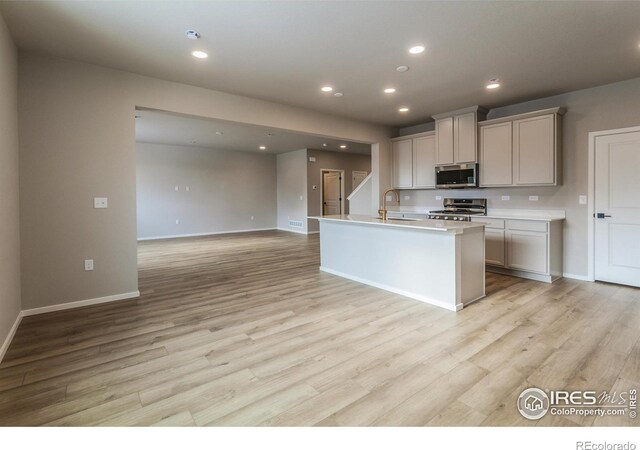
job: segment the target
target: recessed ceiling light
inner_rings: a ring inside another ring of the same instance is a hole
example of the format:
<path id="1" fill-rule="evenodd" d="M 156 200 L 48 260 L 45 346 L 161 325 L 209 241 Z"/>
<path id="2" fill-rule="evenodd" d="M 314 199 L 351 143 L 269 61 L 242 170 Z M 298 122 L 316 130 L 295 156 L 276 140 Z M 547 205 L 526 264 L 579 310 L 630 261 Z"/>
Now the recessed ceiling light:
<path id="1" fill-rule="evenodd" d="M 322 144 L 323 147 L 327 147 L 327 144 L 325 143 Z"/>
<path id="2" fill-rule="evenodd" d="M 337 92 L 333 94 L 336 97 L 342 97 L 343 95 L 343 93 L 339 92 Z"/>
<path id="3" fill-rule="evenodd" d="M 488 81 L 490 82 L 486 85 L 487 90 L 488 89 L 495 89 L 500 87 L 500 84 L 499 79 L 495 78 Z"/>
<path id="4" fill-rule="evenodd" d="M 405 72 L 409 70 L 409 67 L 405 65 L 401 65 L 396 68 L 396 71 L 401 72 Z"/>
<path id="5" fill-rule="evenodd" d="M 397 110 L 400 112 L 405 113 L 403 112 L 408 112 L 409 110 L 409 108 L 407 107 L 401 107 Z"/>
<path id="6" fill-rule="evenodd" d="M 187 30 L 185 33 L 186 37 L 191 40 L 196 40 L 200 38 L 200 34 L 196 31 L 194 30 Z"/>
<path id="7" fill-rule="evenodd" d="M 341 145 L 340 146 L 341 149 L 346 149 L 347 147 L 347 145 L 343 144 Z"/>
<path id="8" fill-rule="evenodd" d="M 262 150 L 266 150 L 266 146 L 259 146 L 259 149 Z"/>
<path id="9" fill-rule="evenodd" d="M 223 135 L 224 133 L 220 131 L 216 131 L 215 134 L 218 135 Z"/>
<path id="10" fill-rule="evenodd" d="M 325 92 L 329 92 L 333 91 L 333 88 L 330 86 L 325 86 L 321 88 L 321 91 Z"/>
<path id="11" fill-rule="evenodd" d="M 199 59 L 205 59 L 209 56 L 208 55 L 206 52 L 197 50 L 198 51 L 193 51 L 192 54 L 195 57 Z"/>
<path id="12" fill-rule="evenodd" d="M 394 88 L 386 88 L 385 90 L 384 88 L 384 93 L 391 94 L 391 93 L 395 93 L 396 91 L 396 89 Z"/>
<path id="13" fill-rule="evenodd" d="M 414 46 L 409 49 L 409 52 L 412 54 L 419 54 L 423 52 L 424 52 L 425 48 L 424 46 L 418 45 L 419 46 Z"/>

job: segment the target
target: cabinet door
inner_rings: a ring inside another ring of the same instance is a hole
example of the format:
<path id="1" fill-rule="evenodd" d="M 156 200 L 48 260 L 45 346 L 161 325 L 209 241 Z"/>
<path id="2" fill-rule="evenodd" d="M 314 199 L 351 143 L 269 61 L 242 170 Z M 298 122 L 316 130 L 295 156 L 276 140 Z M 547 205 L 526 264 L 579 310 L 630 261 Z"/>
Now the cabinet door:
<path id="1" fill-rule="evenodd" d="M 393 142 L 392 149 L 392 163 L 393 167 L 392 178 L 393 186 L 396 188 L 411 188 L 413 185 L 413 169 L 412 142 L 411 138 L 406 140 L 398 141 Z"/>
<path id="2" fill-rule="evenodd" d="M 437 156 L 436 160 L 438 165 L 450 164 L 454 164 L 454 145 L 453 128 L 454 126 L 453 117 L 449 117 L 437 120 L 436 121 L 436 146 Z"/>
<path id="3" fill-rule="evenodd" d="M 436 140 L 434 135 L 417 138 L 413 140 L 413 186 L 416 188 L 435 188 L 436 145 Z"/>
<path id="4" fill-rule="evenodd" d="M 456 164 L 465 163 L 473 163 L 477 162 L 477 124 L 475 111 L 455 116 L 453 128 L 454 132 L 454 160 Z"/>
<path id="5" fill-rule="evenodd" d="M 505 186 L 512 185 L 513 181 L 512 173 L 513 169 L 512 158 L 512 122 L 507 122 L 480 127 L 480 186 Z"/>
<path id="6" fill-rule="evenodd" d="M 526 271 L 548 274 L 548 266 L 547 233 L 543 233 L 527 231 L 518 231 L 506 230 L 508 268 Z"/>
<path id="7" fill-rule="evenodd" d="M 555 119 L 554 114 L 513 121 L 513 144 L 514 184 L 519 185 L 552 185 L 556 183 L 555 170 Z"/>
<path id="8" fill-rule="evenodd" d="M 485 228 L 485 260 L 486 264 L 503 267 L 505 266 L 505 230 Z"/>

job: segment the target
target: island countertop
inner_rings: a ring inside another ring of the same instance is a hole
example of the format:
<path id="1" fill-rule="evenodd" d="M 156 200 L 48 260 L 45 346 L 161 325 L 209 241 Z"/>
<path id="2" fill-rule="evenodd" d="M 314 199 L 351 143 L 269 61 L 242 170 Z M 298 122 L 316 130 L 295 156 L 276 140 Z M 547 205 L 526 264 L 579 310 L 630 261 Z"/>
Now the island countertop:
<path id="1" fill-rule="evenodd" d="M 340 214 L 342 215 L 314 216 L 308 218 L 323 221 L 331 221 L 350 222 L 356 224 L 364 224 L 385 227 L 395 227 L 417 229 L 427 231 L 433 231 L 445 233 L 461 234 L 468 230 L 481 228 L 485 226 L 480 223 L 467 222 L 447 220 L 419 219 L 396 219 L 388 217 L 386 221 L 382 221 L 382 219 L 366 215 L 362 215 Z"/>

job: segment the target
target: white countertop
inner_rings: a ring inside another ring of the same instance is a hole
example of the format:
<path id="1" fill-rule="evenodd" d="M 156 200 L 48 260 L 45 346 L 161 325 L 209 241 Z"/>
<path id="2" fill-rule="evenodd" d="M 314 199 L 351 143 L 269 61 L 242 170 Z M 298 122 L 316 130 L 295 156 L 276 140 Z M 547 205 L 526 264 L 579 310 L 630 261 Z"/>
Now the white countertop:
<path id="1" fill-rule="evenodd" d="M 566 220 L 565 210 L 540 210 L 518 209 L 489 209 L 487 216 L 474 216 L 480 219 L 484 217 L 488 218 L 499 219 L 526 220 L 544 221 L 551 222 L 549 221 Z M 429 214 L 430 210 L 442 209 L 442 207 L 433 207 L 429 208 L 421 207 L 408 207 L 402 206 L 400 207 L 394 207 L 388 210 L 388 215 L 396 215 L 405 213 L 416 214 Z"/>
<path id="2" fill-rule="evenodd" d="M 447 233 L 461 234 L 466 230 L 484 227 L 484 225 L 476 223 L 426 219 L 410 220 L 400 220 L 389 218 L 384 223 L 381 219 L 365 215 L 348 215 L 315 216 L 308 218 L 323 221 L 338 221 L 359 224 L 375 225 L 379 226 L 405 228 L 417 229 L 426 231 L 449 232 Z"/>

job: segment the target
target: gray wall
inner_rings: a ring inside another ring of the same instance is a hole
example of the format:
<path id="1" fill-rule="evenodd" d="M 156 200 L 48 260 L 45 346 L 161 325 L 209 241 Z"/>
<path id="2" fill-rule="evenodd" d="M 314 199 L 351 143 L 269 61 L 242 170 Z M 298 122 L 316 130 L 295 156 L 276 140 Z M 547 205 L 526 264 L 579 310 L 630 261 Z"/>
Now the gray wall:
<path id="1" fill-rule="evenodd" d="M 345 213 L 349 213 L 348 204 L 346 197 L 353 191 L 352 180 L 352 171 L 366 171 L 368 174 L 371 170 L 371 157 L 368 155 L 323 151 L 319 150 L 307 149 L 307 212 L 308 216 L 316 216 L 321 215 L 320 194 L 321 178 L 320 173 L 321 169 L 331 169 L 344 170 L 344 191 L 345 195 L 343 199 L 345 206 Z M 308 220 L 308 232 L 319 231 L 319 224 L 317 220 Z M 317 162 L 310 162 L 308 157 L 315 157 Z M 317 191 L 312 189 L 313 185 L 317 186 Z"/>
<path id="2" fill-rule="evenodd" d="M 0 17 L 0 347 L 2 346 L 21 309 L 20 293 L 20 245 L 19 222 L 18 131 L 17 95 L 18 85 L 18 66 L 17 51 L 1 16 Z"/>
<path id="3" fill-rule="evenodd" d="M 306 149 L 295 151 L 277 155 L 277 226 L 281 229 L 307 233 L 307 188 Z M 301 227 L 293 226 L 289 225 L 290 220 L 303 223 Z"/>
<path id="4" fill-rule="evenodd" d="M 478 190 L 449 191 L 445 190 L 403 191 L 402 195 L 412 196 L 409 201 L 401 200 L 401 205 L 426 206 L 442 204 L 433 197 L 437 195 L 456 197 L 465 196 L 476 196 L 487 197 L 489 201 L 489 208 L 566 209 L 567 217 L 564 228 L 564 272 L 572 275 L 587 276 L 587 230 L 589 218 L 586 205 L 578 205 L 578 195 L 587 194 L 588 174 L 588 132 L 628 127 L 640 125 L 640 78 L 546 98 L 491 110 L 488 118 L 495 118 L 557 106 L 567 107 L 567 112 L 563 118 L 563 185 L 556 187 L 532 188 L 490 188 Z M 539 201 L 533 203 L 527 199 L 529 195 L 539 195 Z M 501 195 L 511 195 L 510 201 L 501 201 Z"/>
<path id="5" fill-rule="evenodd" d="M 208 148 L 137 143 L 137 188 L 138 238 L 144 238 L 254 230 L 276 227 L 276 155 L 251 152 L 224 151 Z"/>
<path id="6" fill-rule="evenodd" d="M 19 80 L 20 182 L 23 308 L 32 308 L 137 291 L 136 164 L 134 113 L 137 106 L 209 118 L 261 125 L 267 127 L 361 142 L 381 142 L 375 156 L 382 162 L 388 159 L 390 129 L 302 109 L 161 80 L 87 64 L 20 51 Z M 93 199 L 96 195 L 109 197 L 109 209 L 93 210 Z M 82 261 L 87 258 L 95 259 L 95 272 L 84 272 Z"/>

